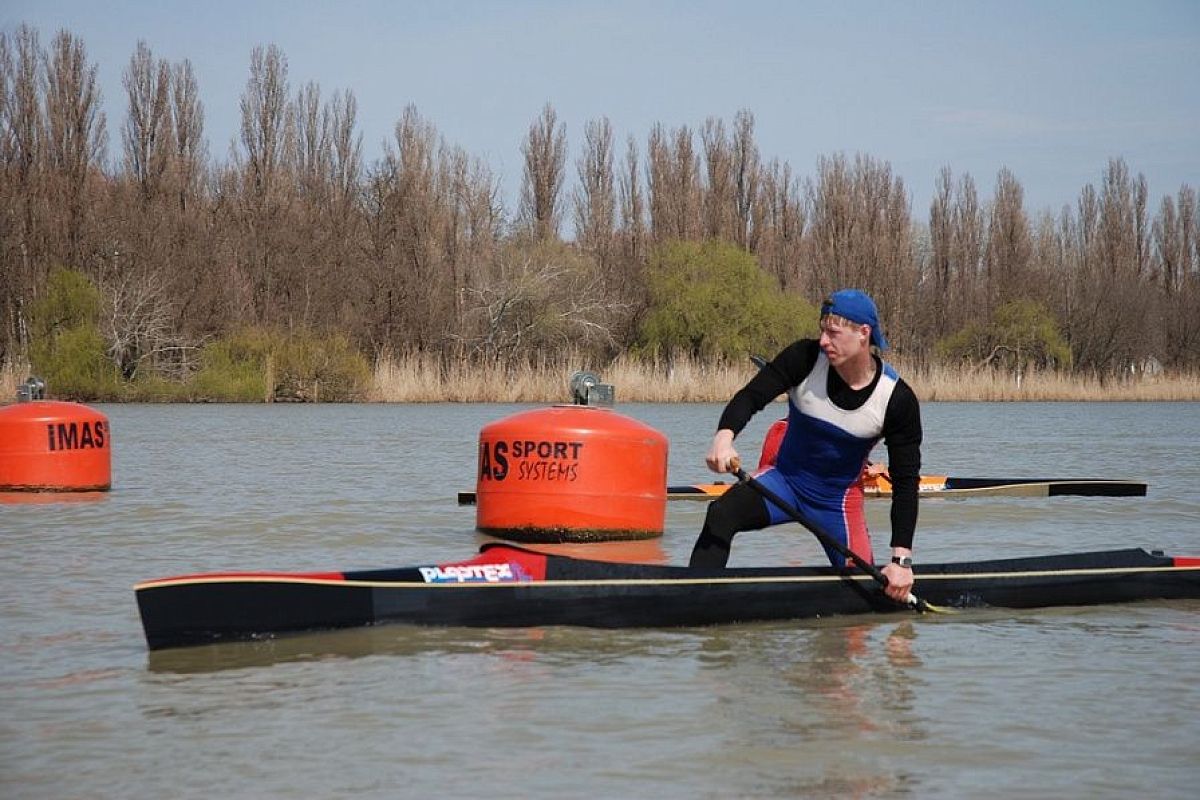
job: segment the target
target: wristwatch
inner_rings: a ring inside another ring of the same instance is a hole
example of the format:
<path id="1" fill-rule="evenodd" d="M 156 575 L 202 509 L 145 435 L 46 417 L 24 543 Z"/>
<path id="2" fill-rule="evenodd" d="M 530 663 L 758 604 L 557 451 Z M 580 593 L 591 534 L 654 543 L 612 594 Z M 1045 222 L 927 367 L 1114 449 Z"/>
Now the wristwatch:
<path id="1" fill-rule="evenodd" d="M 896 564 L 902 567 L 911 569 L 912 567 L 913 561 L 911 556 L 893 556 L 891 559 L 891 563 Z"/>

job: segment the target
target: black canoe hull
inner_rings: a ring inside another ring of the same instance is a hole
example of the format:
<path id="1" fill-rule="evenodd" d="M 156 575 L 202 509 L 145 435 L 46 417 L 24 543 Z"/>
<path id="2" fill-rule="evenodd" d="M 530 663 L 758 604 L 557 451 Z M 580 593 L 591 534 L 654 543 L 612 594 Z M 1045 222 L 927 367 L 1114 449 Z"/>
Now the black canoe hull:
<path id="1" fill-rule="evenodd" d="M 148 644 L 151 649 L 255 638 L 293 632 L 393 623 L 441 626 L 510 627 L 565 625 L 607 628 L 692 626 L 905 611 L 885 598 L 870 577 L 826 568 L 764 568 L 706 571 L 677 567 L 618 564 L 540 555 L 501 544 L 487 562 L 494 565 L 499 554 L 518 553 L 540 560 L 546 575 L 530 580 L 428 583 L 421 576 L 422 567 L 334 574 L 340 576 L 218 575 L 151 581 L 135 588 Z M 1162 557 L 1138 549 L 1110 552 L 926 566 L 917 569 L 918 592 L 925 601 L 939 606 L 1021 608 L 1104 604 L 1153 599 L 1200 598 L 1200 560 Z"/>

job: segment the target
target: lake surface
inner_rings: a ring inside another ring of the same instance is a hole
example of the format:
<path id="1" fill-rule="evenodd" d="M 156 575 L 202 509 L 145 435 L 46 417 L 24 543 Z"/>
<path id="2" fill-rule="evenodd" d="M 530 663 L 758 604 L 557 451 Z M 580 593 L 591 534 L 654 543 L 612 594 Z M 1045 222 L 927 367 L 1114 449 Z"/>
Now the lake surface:
<path id="1" fill-rule="evenodd" d="M 956 617 L 881 617 L 650 631 L 418 629 L 394 626 L 148 653 L 131 586 L 141 580 L 189 572 L 248 569 L 359 569 L 465 558 L 478 547 L 473 508 L 456 505 L 456 491 L 473 489 L 479 428 L 530 405 L 437 405 L 392 406 L 98 406 L 113 423 L 114 490 L 96 501 L 0 503 L 0 796 L 7 798 L 139 797 L 404 797 L 424 795 L 566 797 L 1196 797 L 1200 778 L 1200 603 L 1191 601 L 1043 611 L 975 611 Z M 1200 556 L 1200 404 L 926 404 L 925 472 L 970 477 L 1103 477 L 1147 480 L 1147 498 L 992 498 L 924 500 L 916 544 L 918 561 L 958 560 L 1138 546 Z M 707 481 L 703 458 L 720 406 L 624 404 L 617 409 L 670 437 L 670 483 Z M 823 563 L 819 547 L 796 525 L 740 535 L 730 564 Z M 684 564 L 703 517 L 703 503 L 674 502 L 662 540 L 601 550 L 611 557 Z M 765 429 L 782 405 L 758 417 L 738 441 L 745 459 L 753 464 Z M 887 543 L 887 501 L 867 501 L 878 553 Z"/>

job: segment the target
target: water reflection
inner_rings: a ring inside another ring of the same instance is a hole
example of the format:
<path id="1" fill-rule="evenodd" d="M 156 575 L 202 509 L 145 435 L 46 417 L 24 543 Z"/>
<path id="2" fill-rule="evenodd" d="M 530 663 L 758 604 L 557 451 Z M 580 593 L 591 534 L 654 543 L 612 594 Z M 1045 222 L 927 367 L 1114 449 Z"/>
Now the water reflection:
<path id="1" fill-rule="evenodd" d="M 225 642 L 198 646 L 149 651 L 147 666 L 151 673 L 192 674 L 293 663 L 384 656 L 398 657 L 479 654 L 514 663 L 538 661 L 556 666 L 613 664 L 631 656 L 697 657 L 707 668 L 734 669 L 747 658 L 758 659 L 774 636 L 805 637 L 806 660 L 802 663 L 815 666 L 814 679 L 822 675 L 826 664 L 848 662 L 866 653 L 865 638 L 882 624 L 851 624 L 828 620 L 809 620 L 796 623 L 756 623 L 696 628 L 667 628 L 610 630 L 564 626 L 516 628 L 427 627 L 398 624 L 284 635 L 255 641 Z M 897 667 L 920 665 L 907 642 L 916 636 L 909 622 L 889 635 L 886 647 Z M 786 673 L 802 662 L 792 662 L 792 644 L 787 644 L 779 667 Z"/>
<path id="2" fill-rule="evenodd" d="M 874 618 L 868 621 L 837 619 L 807 621 L 802 624 L 723 628 L 704 643 L 702 675 L 714 700 L 713 714 L 719 716 L 725 735 L 719 749 L 730 762 L 719 767 L 730 771 L 751 769 L 759 776 L 764 796 L 812 796 L 868 797 L 894 793 L 915 785 L 916 776 L 878 770 L 878 761 L 900 756 L 913 742 L 929 738 L 917 701 L 924 667 L 917 643 L 923 620 Z"/>
<path id="3" fill-rule="evenodd" d="M 420 654 L 446 654 L 476 651 L 486 646 L 487 632 L 481 632 L 473 636 L 468 629 L 424 628 L 402 625 L 379 626 L 289 635 L 255 641 L 233 642 L 152 651 L 148 652 L 148 667 L 151 672 L 189 674 L 275 665 L 283 663 L 360 658 L 375 655 L 406 656 Z"/>
<path id="4" fill-rule="evenodd" d="M 111 493 L 98 491 L 84 492 L 59 492 L 49 491 L 23 492 L 0 492 L 0 505 L 36 505 L 55 504 L 86 503 L 96 502 L 108 498 Z"/>

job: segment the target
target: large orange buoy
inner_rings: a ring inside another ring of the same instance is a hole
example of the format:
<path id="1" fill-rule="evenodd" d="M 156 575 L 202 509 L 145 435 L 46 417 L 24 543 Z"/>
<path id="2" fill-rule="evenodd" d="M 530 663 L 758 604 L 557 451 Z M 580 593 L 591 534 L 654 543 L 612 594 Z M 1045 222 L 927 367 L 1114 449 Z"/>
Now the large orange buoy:
<path id="1" fill-rule="evenodd" d="M 107 417 L 84 405 L 69 402 L 34 400 L 0 408 L 0 491 L 103 491 L 111 489 L 111 431 Z"/>
<path id="2" fill-rule="evenodd" d="M 644 539 L 662 536 L 665 521 L 668 445 L 666 437 L 655 429 L 605 407 L 564 405 L 522 412 L 485 426 L 480 433 L 477 485 L 476 527 L 480 532 L 506 539 L 528 542 L 587 542 Z"/>

